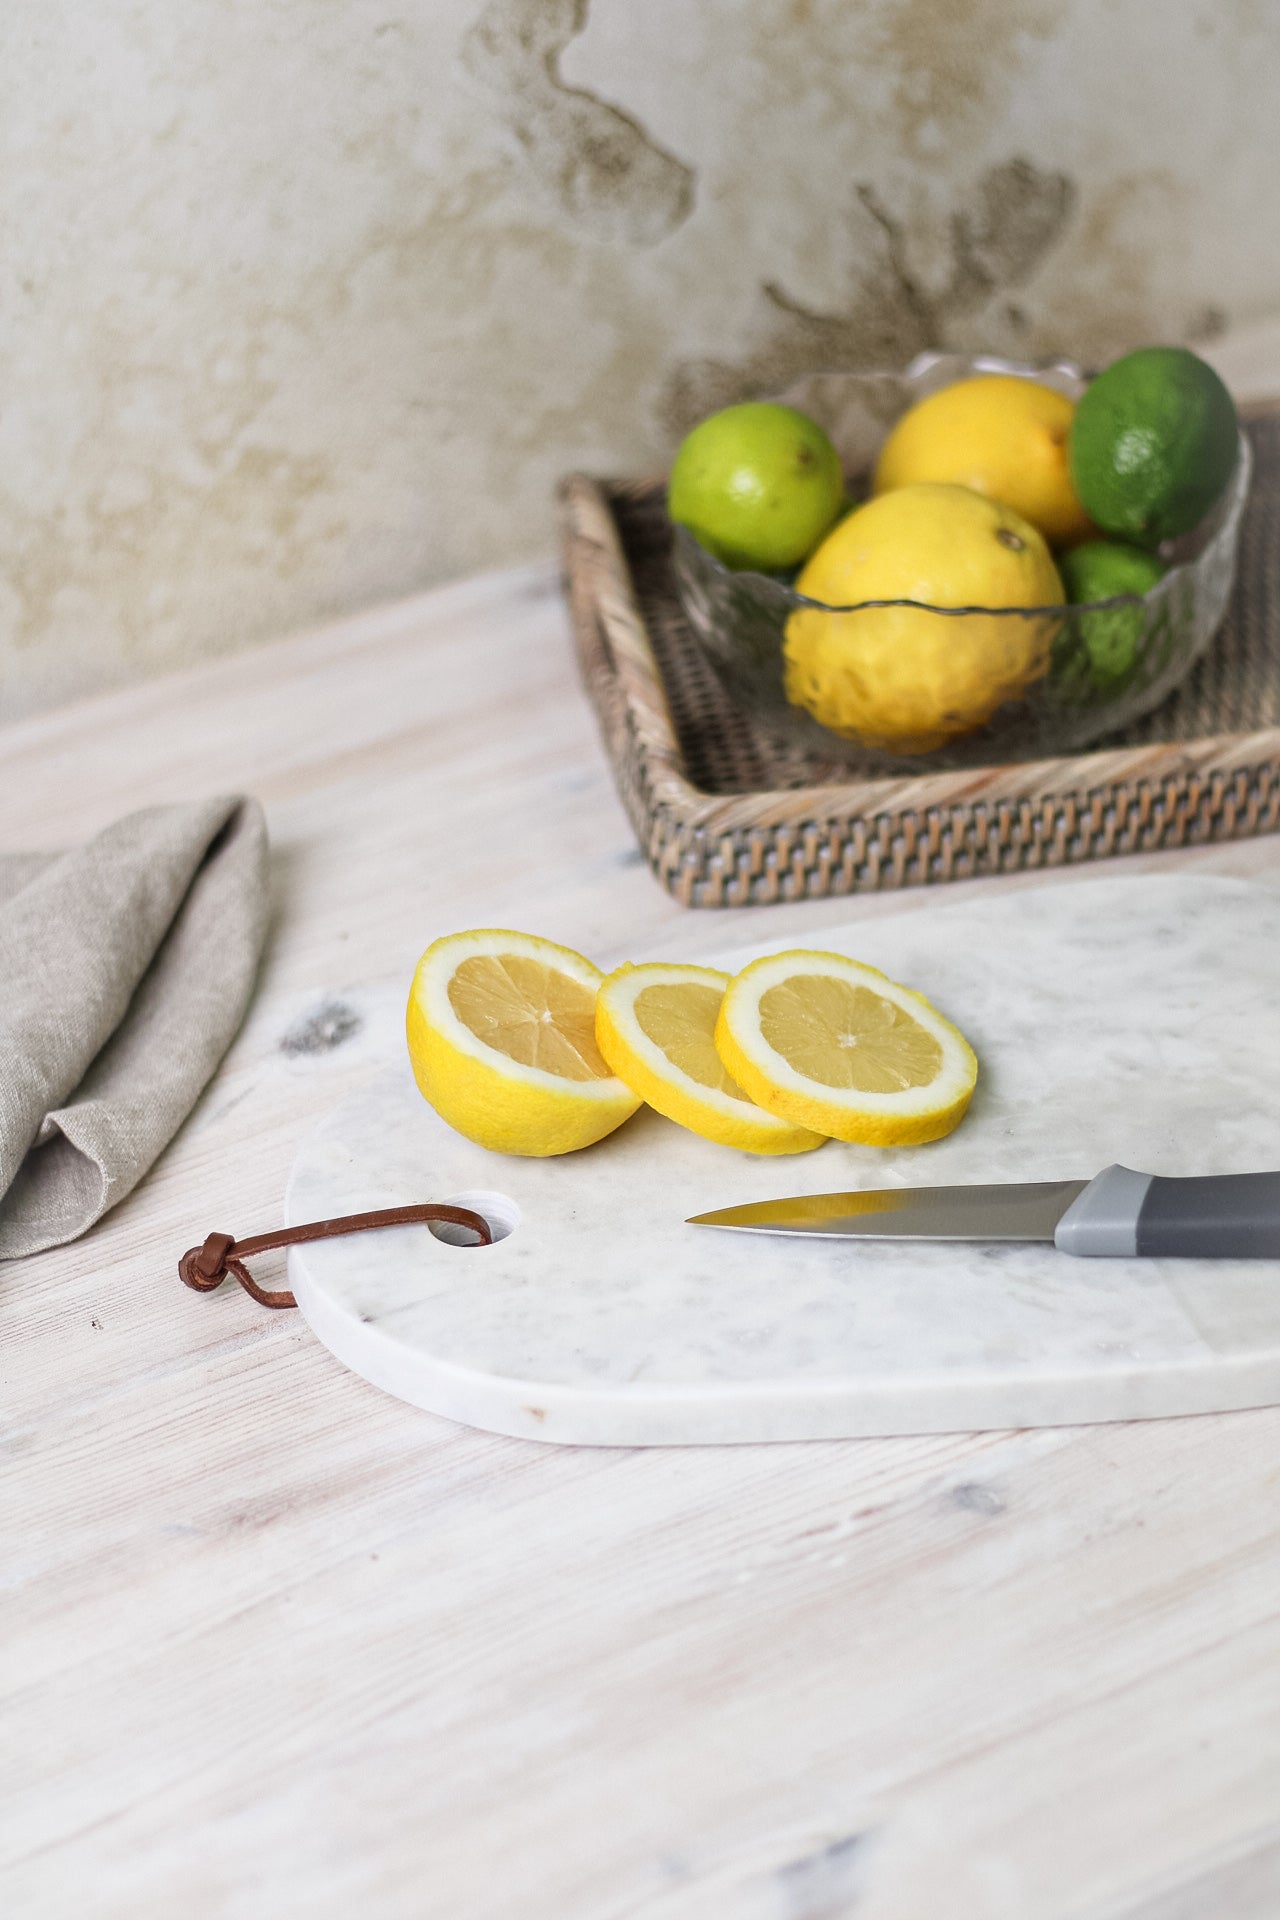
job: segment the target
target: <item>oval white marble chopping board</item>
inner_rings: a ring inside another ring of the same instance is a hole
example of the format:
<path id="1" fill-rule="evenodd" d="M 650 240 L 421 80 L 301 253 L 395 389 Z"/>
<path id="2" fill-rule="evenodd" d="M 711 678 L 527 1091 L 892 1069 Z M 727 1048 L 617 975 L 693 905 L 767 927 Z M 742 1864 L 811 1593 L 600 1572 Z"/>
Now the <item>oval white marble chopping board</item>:
<path id="1" fill-rule="evenodd" d="M 549 1441 L 631 1445 L 845 1437 L 1068 1423 L 1216 1411 L 1280 1401 L 1280 1262 L 1071 1259 L 1048 1248 L 803 1241 L 687 1227 L 690 1213 L 781 1194 L 876 1186 L 1085 1177 L 1114 1161 L 1164 1175 L 1280 1167 L 1280 895 L 1244 882 L 1188 876 L 1119 877 L 923 908 L 825 933 L 814 944 L 852 954 L 925 991 L 972 1039 L 982 1063 L 978 1091 L 964 1124 L 945 1142 L 892 1152 L 834 1144 L 795 1159 L 758 1159 L 703 1142 L 646 1110 L 596 1148 L 547 1162 L 493 1155 L 452 1133 L 418 1095 L 404 1058 L 333 1112 L 299 1151 L 284 1207 L 288 1223 L 428 1199 L 469 1201 L 513 1229 L 489 1249 L 450 1246 L 418 1226 L 305 1246 L 289 1253 L 289 1279 L 312 1330 L 348 1367 L 410 1402 L 482 1428 Z M 727 968 L 795 942 L 767 941 L 723 957 Z"/>

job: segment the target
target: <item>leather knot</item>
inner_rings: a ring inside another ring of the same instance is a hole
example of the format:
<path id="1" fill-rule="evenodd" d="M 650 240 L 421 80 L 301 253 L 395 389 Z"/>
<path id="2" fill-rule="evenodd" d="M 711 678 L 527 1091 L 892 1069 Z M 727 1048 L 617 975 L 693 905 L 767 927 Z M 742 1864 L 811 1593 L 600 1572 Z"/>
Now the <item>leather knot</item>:
<path id="1" fill-rule="evenodd" d="M 233 1236 L 221 1233 L 211 1233 L 200 1248 L 192 1248 L 182 1257 L 179 1267 L 180 1276 L 187 1285 L 198 1291 L 211 1291 L 228 1275 L 227 1258 L 236 1244 Z"/>
<path id="2" fill-rule="evenodd" d="M 324 1238 L 393 1226 L 440 1221 L 462 1226 L 475 1234 L 477 1245 L 491 1245 L 493 1233 L 483 1216 L 469 1209 L 441 1203 L 423 1203 L 404 1207 L 379 1210 L 317 1222 L 237 1241 L 232 1235 L 216 1232 L 209 1234 L 201 1246 L 188 1249 L 177 1264 L 180 1280 L 196 1291 L 211 1292 L 226 1278 L 233 1277 L 258 1303 L 271 1308 L 295 1307 L 297 1301 L 291 1291 L 261 1289 L 242 1262 L 255 1253 Z"/>

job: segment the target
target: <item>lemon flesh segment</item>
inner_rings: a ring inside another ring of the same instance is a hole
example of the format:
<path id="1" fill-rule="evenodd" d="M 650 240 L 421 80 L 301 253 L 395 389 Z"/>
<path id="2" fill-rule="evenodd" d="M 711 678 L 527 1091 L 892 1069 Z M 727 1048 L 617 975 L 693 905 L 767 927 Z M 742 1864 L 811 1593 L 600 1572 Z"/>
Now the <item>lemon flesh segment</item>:
<path id="1" fill-rule="evenodd" d="M 599 1053 L 594 1036 L 595 994 L 590 987 L 549 962 L 518 954 L 473 954 L 460 962 L 449 981 L 448 996 L 455 1014 L 474 1035 L 512 1060 L 577 1082 L 607 1077 L 609 1070 Z"/>
<path id="2" fill-rule="evenodd" d="M 731 982 L 723 1000 L 715 1034 L 717 1052 L 730 1073 L 758 1103 L 784 1119 L 846 1141 L 880 1146 L 920 1144 L 946 1136 L 963 1118 L 977 1081 L 977 1060 L 964 1036 L 924 997 L 869 966 L 837 954 L 795 951 L 753 962 Z"/>
<path id="3" fill-rule="evenodd" d="M 449 935 L 433 943 L 419 961 L 410 991 L 406 1024 L 410 1059 L 419 1090 L 447 1123 L 479 1145 L 500 1152 L 541 1158 L 583 1148 L 611 1133 L 635 1112 L 641 1100 L 611 1071 L 595 1043 L 595 995 L 603 974 L 580 954 L 537 937 L 503 929 L 481 929 Z"/>
<path id="4" fill-rule="evenodd" d="M 808 1151 L 825 1143 L 826 1135 L 780 1118 L 755 1103 L 726 1069 L 715 1047 L 715 1026 L 730 975 L 691 965 L 650 963 L 619 968 L 602 982 L 596 1001 L 596 1037 L 600 1052 L 617 1075 L 660 1114 L 702 1137 L 755 1154 L 787 1154 Z"/>

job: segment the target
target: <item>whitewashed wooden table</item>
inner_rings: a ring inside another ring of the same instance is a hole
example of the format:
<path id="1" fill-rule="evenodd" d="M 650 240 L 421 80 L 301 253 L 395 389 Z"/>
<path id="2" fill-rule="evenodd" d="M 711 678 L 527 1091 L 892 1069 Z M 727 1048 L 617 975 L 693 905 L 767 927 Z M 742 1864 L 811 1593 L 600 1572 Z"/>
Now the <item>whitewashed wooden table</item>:
<path id="1" fill-rule="evenodd" d="M 199 1298 L 177 1284 L 177 1255 L 215 1226 L 244 1236 L 274 1226 L 298 1137 L 373 1065 L 361 997 L 382 982 L 406 983 L 419 950 L 442 929 L 485 922 L 536 928 L 600 958 L 686 956 L 921 905 L 913 893 L 712 915 L 684 913 L 657 887 L 637 854 L 574 674 L 555 575 L 548 567 L 493 576 L 0 732 L 0 842 L 7 851 L 69 843 L 132 808 L 197 792 L 252 790 L 269 811 L 278 904 L 261 988 L 245 1030 L 193 1118 L 142 1188 L 78 1246 L 0 1268 L 0 1911 L 10 1916 L 498 1920 L 1263 1920 L 1280 1907 L 1280 1410 L 1124 1426 L 760 1448 L 627 1451 L 552 1449 L 464 1430 L 395 1402 L 340 1368 L 294 1315 L 263 1312 L 237 1289 Z M 1124 871 L 1195 869 L 1280 883 L 1280 839 L 1129 861 Z"/>

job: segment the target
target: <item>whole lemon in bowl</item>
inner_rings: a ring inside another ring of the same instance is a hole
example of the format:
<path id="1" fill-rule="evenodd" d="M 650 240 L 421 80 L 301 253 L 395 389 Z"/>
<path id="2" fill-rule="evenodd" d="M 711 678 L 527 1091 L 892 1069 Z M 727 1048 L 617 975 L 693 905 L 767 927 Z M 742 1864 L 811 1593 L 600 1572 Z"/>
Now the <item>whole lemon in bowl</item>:
<path id="1" fill-rule="evenodd" d="M 1094 531 L 1077 495 L 1068 465 L 1068 441 L 1077 403 L 1055 387 L 1018 375 L 987 374 L 956 381 L 916 402 L 899 418 L 883 445 L 875 467 L 874 490 L 877 495 L 907 485 L 931 482 L 960 484 L 1009 505 L 1037 528 L 1052 547 L 1066 546 L 1088 537 Z"/>
<path id="2" fill-rule="evenodd" d="M 810 559 L 795 585 L 799 594 L 821 604 L 797 609 L 788 619 L 783 643 L 787 699 L 834 732 L 873 747 L 906 754 L 928 752 L 977 727 L 1046 673 L 1065 595 L 1043 535 L 1015 510 L 961 485 L 924 483 L 896 488 L 873 499 L 841 521 Z"/>

